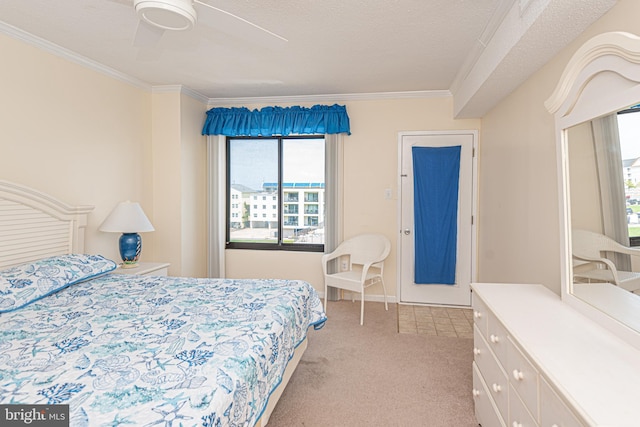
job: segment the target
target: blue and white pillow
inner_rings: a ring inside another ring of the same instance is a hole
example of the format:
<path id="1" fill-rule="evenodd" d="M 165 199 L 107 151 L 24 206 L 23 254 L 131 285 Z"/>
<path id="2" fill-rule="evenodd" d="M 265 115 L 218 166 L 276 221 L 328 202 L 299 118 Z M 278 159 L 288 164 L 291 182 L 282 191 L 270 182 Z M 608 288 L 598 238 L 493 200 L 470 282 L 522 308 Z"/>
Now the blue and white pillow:
<path id="1" fill-rule="evenodd" d="M 117 267 L 116 263 L 99 255 L 75 254 L 67 254 L 48 258 L 15 266 L 0 272 L 0 313 L 8 312 L 16 310 L 67 287 L 112 271 Z"/>

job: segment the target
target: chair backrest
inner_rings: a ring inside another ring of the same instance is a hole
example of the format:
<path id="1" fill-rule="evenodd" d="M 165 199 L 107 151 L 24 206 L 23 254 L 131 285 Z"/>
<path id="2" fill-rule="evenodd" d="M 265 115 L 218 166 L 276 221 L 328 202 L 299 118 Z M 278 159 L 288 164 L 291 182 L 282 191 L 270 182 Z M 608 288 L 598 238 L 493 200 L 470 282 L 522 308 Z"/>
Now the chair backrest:
<path id="1" fill-rule="evenodd" d="M 571 231 L 572 235 L 572 253 L 579 257 L 596 258 L 601 258 L 605 256 L 602 252 L 618 252 L 622 245 L 614 240 L 604 235 L 590 231 L 578 229 L 574 229 Z"/>
<path id="2" fill-rule="evenodd" d="M 344 248 L 351 255 L 351 263 L 360 264 L 364 264 L 372 262 L 379 262 L 384 260 L 390 254 L 391 244 L 389 239 L 382 235 L 378 234 L 362 234 L 344 241 L 340 246 Z"/>

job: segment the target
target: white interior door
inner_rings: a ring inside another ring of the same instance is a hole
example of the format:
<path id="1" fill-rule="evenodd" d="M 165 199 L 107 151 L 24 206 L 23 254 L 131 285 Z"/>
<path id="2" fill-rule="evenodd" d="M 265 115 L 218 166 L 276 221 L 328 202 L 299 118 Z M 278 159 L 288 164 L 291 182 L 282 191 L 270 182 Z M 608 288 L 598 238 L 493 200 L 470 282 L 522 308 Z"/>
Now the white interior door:
<path id="1" fill-rule="evenodd" d="M 446 131 L 444 132 L 408 132 L 399 134 L 400 150 L 400 169 L 401 173 L 399 206 L 400 212 L 399 263 L 400 267 L 398 296 L 400 303 L 470 306 L 471 302 L 470 284 L 475 277 L 475 227 L 474 222 L 475 204 L 475 162 L 474 155 L 477 136 L 477 131 Z M 414 180 L 412 150 L 414 146 L 423 147 L 448 147 L 461 146 L 458 200 L 455 284 L 415 284 L 414 279 L 415 266 L 414 247 Z"/>

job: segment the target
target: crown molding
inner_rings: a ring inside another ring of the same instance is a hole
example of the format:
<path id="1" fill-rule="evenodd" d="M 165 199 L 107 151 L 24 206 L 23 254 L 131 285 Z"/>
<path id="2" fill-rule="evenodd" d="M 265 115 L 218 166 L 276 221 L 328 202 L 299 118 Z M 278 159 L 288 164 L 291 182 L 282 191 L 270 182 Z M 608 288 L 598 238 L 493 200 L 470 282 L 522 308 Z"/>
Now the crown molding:
<path id="1" fill-rule="evenodd" d="M 183 85 L 156 85 L 151 87 L 152 94 L 179 93 L 190 97 L 204 104 L 208 104 L 209 98 L 206 97 L 198 92 L 187 87 Z"/>
<path id="2" fill-rule="evenodd" d="M 282 96 L 222 98 L 209 98 L 194 90 L 180 84 L 172 85 L 153 85 L 133 77 L 46 40 L 0 21 L 0 33 L 29 44 L 52 54 L 130 85 L 150 92 L 154 94 L 171 93 L 180 93 L 191 97 L 200 102 L 209 106 L 220 106 L 268 103 L 273 104 L 310 102 L 321 103 L 332 103 L 354 101 L 372 100 L 450 97 L 452 96 L 451 90 L 436 90 L 362 93 Z"/>
<path id="3" fill-rule="evenodd" d="M 8 36 L 26 43 L 69 61 L 93 70 L 113 78 L 117 80 L 148 91 L 151 89 L 151 85 L 145 82 L 85 57 L 77 53 L 34 35 L 12 26 L 4 22 L 0 21 L 0 32 Z"/>
<path id="4" fill-rule="evenodd" d="M 354 101 L 383 100 L 388 99 L 420 99 L 427 98 L 452 97 L 450 90 L 430 90 L 428 91 L 381 92 L 373 93 L 334 94 L 318 95 L 275 96 L 271 97 L 249 97 L 227 98 L 209 98 L 208 106 L 221 106 L 255 104 L 282 104 L 306 102 L 331 103 Z"/>

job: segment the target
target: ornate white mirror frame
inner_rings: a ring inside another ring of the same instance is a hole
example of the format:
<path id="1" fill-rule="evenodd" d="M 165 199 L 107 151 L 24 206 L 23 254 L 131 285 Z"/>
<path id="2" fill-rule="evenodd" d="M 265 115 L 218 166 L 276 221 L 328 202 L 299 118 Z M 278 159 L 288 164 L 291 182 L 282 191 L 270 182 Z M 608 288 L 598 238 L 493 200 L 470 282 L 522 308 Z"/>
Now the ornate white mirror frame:
<path id="1" fill-rule="evenodd" d="M 580 298 L 574 293 L 571 248 L 571 216 L 567 135 L 567 130 L 571 127 L 593 119 L 607 115 L 640 103 L 640 38 L 633 34 L 621 32 L 610 32 L 598 35 L 587 41 L 573 56 L 568 63 L 555 90 L 545 104 L 549 112 L 555 115 L 557 142 L 557 161 L 559 190 L 562 298 L 564 301 L 638 348 L 640 348 L 640 329 L 634 323 L 640 322 L 640 297 L 624 299 L 634 305 L 637 301 L 638 307 L 624 307 L 625 302 L 618 303 L 613 295 L 607 307 Z"/>

